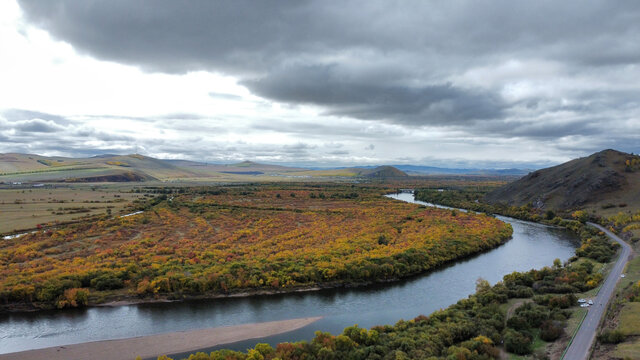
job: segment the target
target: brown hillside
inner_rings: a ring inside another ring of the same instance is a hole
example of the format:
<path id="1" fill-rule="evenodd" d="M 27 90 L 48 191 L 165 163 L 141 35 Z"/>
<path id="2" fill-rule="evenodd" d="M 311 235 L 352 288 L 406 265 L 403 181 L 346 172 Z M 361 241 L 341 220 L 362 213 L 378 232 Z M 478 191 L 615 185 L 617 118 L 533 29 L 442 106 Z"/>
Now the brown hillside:
<path id="1" fill-rule="evenodd" d="M 390 178 L 405 177 L 409 177 L 406 173 L 392 166 L 380 166 L 373 169 L 362 172 L 361 175 L 371 178 Z"/>
<path id="2" fill-rule="evenodd" d="M 624 207 L 635 208 L 640 207 L 640 156 L 625 153 L 609 149 L 594 154 L 590 156 L 573 160 L 557 166 L 535 171 L 488 194 L 484 199 L 490 203 L 499 203 L 510 205 L 521 206 L 530 203 L 539 208 L 561 210 L 568 210 L 582 208 L 604 209 Z"/>

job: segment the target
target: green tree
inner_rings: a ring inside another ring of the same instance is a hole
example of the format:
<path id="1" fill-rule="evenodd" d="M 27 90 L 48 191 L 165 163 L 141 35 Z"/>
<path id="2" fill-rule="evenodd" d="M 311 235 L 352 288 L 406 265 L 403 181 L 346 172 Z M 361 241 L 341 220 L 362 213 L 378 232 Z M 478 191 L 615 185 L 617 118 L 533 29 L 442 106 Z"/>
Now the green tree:
<path id="1" fill-rule="evenodd" d="M 520 355 L 526 355 L 531 353 L 531 339 L 523 334 L 517 331 L 510 329 L 506 329 L 503 338 L 506 350 L 513 353 Z"/>

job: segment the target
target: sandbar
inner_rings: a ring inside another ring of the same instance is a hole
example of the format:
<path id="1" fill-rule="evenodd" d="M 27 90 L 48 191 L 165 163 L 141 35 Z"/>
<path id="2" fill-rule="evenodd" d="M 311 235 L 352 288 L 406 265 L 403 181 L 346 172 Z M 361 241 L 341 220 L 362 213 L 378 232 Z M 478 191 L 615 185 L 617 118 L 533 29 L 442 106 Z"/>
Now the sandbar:
<path id="1" fill-rule="evenodd" d="M 321 319 L 321 317 L 309 317 L 288 320 L 201 329 L 113 340 L 98 341 L 17 352 L 5 354 L 0 354 L 0 360 L 39 360 L 43 359 L 54 360 L 134 360 L 137 355 L 143 358 L 150 358 L 165 354 L 188 352 L 219 345 L 279 334 L 299 329 Z"/>

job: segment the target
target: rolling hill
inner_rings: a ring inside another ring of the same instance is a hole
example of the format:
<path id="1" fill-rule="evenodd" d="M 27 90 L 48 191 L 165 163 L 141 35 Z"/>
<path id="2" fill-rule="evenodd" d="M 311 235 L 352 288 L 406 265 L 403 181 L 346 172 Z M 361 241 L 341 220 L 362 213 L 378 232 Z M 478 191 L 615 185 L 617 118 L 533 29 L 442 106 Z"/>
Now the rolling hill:
<path id="1" fill-rule="evenodd" d="M 313 170 L 245 161 L 235 164 L 213 164 L 184 160 L 163 160 L 137 154 L 125 155 L 105 154 L 87 158 L 48 157 L 30 154 L 9 153 L 0 155 L 0 181 L 5 183 L 18 182 L 32 183 L 37 182 L 130 182 L 153 181 L 271 181 L 284 179 L 354 177 L 382 179 L 390 178 L 407 177 L 407 174 L 391 166 L 381 166 L 374 168 L 354 168 L 334 170 Z"/>
<path id="2" fill-rule="evenodd" d="M 363 171 L 358 175 L 370 178 L 391 178 L 408 177 L 409 175 L 402 171 L 392 166 L 380 166 L 373 169 L 365 170 L 367 171 Z"/>
<path id="3" fill-rule="evenodd" d="M 532 172 L 518 180 L 501 187 L 486 195 L 485 201 L 495 204 L 499 203 L 510 205 L 520 206 L 531 203 L 535 207 L 546 209 L 561 210 L 587 209 L 594 211 L 616 212 L 625 207 L 629 210 L 635 210 L 640 208 L 640 156 L 609 149 L 556 166 Z"/>
<path id="4" fill-rule="evenodd" d="M 396 168 L 405 172 L 410 175 L 478 175 L 501 176 L 522 176 L 527 174 L 530 170 L 513 168 L 505 169 L 493 169 L 471 168 L 447 168 L 428 166 L 406 165 L 392 165 Z"/>

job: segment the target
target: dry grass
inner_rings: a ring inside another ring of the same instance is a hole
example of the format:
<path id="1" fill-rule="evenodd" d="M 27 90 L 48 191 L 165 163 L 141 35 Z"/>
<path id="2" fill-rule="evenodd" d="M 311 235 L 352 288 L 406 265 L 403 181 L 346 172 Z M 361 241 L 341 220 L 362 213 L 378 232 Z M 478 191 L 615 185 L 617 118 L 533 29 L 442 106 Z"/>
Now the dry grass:
<path id="1" fill-rule="evenodd" d="M 634 302 L 629 302 L 624 305 L 621 311 L 620 316 L 620 321 L 617 329 L 621 331 L 626 335 L 640 335 L 640 303 Z"/>
<path id="2" fill-rule="evenodd" d="M 39 224 L 49 223 L 57 221 L 61 222 L 70 221 L 86 215 L 104 214 L 110 209 L 113 214 L 118 214 L 134 199 L 142 196 L 142 194 L 134 194 L 126 192 L 120 192 L 120 188 L 104 186 L 94 191 L 88 186 L 80 186 L 76 187 L 8 189 L 0 189 L 0 216 L 2 220 L 0 224 L 0 234 L 35 228 Z"/>
<path id="3" fill-rule="evenodd" d="M 313 170 L 296 172 L 292 172 L 287 175 L 300 176 L 323 177 L 354 177 L 358 174 L 352 169 L 331 169 L 329 170 Z"/>
<path id="4" fill-rule="evenodd" d="M 640 339 L 635 339 L 635 341 L 631 342 L 622 343 L 617 345 L 614 352 L 613 351 L 613 356 L 617 358 L 621 358 L 640 359 Z"/>

